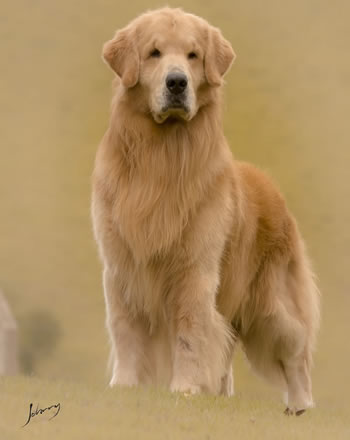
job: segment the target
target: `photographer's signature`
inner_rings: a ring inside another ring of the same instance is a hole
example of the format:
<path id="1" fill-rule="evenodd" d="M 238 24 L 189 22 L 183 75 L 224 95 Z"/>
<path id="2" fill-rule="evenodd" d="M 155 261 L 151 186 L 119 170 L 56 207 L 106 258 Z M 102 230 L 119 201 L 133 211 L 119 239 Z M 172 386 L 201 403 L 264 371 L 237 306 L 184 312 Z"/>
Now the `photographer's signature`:
<path id="1" fill-rule="evenodd" d="M 50 420 L 55 417 L 57 416 L 60 411 L 61 407 L 60 403 L 55 404 L 50 406 L 46 408 L 39 408 L 38 404 L 34 412 L 33 409 L 33 403 L 30 403 L 29 410 L 29 416 L 27 421 L 22 427 L 26 426 L 31 420 L 33 418 L 38 415 L 40 415 L 48 411 L 52 410 L 56 410 L 53 415 L 48 419 Z"/>

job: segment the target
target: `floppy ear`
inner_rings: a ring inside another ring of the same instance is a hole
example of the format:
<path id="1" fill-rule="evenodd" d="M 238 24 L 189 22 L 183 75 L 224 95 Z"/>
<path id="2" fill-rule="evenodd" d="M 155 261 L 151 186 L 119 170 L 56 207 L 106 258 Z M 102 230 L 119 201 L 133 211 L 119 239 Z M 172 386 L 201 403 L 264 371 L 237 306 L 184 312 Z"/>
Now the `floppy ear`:
<path id="1" fill-rule="evenodd" d="M 211 86 L 220 86 L 222 83 L 222 78 L 230 67 L 236 56 L 230 44 L 222 35 L 219 29 L 211 27 L 208 33 L 208 44 L 204 59 L 204 67 L 206 79 Z"/>
<path id="2" fill-rule="evenodd" d="M 139 55 L 133 38 L 132 37 L 130 28 L 125 28 L 117 32 L 112 40 L 106 42 L 103 47 L 103 58 L 122 80 L 122 84 L 127 88 L 133 87 L 137 84 L 139 76 Z"/>

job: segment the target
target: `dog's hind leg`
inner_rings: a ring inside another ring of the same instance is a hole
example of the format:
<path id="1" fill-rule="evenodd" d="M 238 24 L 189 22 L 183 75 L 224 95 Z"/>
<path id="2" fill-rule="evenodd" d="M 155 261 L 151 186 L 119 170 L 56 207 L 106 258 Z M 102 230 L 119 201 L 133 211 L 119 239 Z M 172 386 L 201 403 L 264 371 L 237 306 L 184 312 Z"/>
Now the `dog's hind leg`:
<path id="1" fill-rule="evenodd" d="M 282 307 L 271 316 L 263 320 L 259 320 L 244 337 L 243 340 L 246 354 L 254 369 L 272 383 L 278 386 L 281 390 L 285 391 L 286 414 L 293 414 L 300 415 L 308 408 L 313 407 L 313 402 L 311 390 L 311 381 L 309 372 L 311 355 L 308 350 L 308 336 L 305 328 L 302 323 L 293 317 L 287 314 L 283 307 Z"/>
<path id="2" fill-rule="evenodd" d="M 310 369 L 312 362 L 312 354 L 319 317 L 318 292 L 313 280 L 313 276 L 303 255 L 299 255 L 299 259 L 288 260 L 283 263 L 276 261 L 265 261 L 258 277 L 251 290 L 251 301 L 246 313 L 249 319 L 243 320 L 243 331 L 242 338 L 248 358 L 257 371 L 286 391 L 287 414 L 300 414 L 313 405 L 311 389 Z M 253 313 L 247 314 L 252 309 Z"/>
<path id="3" fill-rule="evenodd" d="M 314 407 L 311 388 L 311 382 L 309 370 L 309 362 L 303 352 L 302 354 L 294 358 L 293 357 L 287 358 L 281 361 L 281 366 L 284 373 L 287 385 L 287 391 L 286 400 L 287 408 L 285 412 L 287 415 L 292 414 L 301 415 L 307 408 Z"/>
<path id="4" fill-rule="evenodd" d="M 293 308 L 285 298 L 283 305 L 280 309 L 280 322 L 282 330 L 279 343 L 279 357 L 287 386 L 287 414 L 294 413 L 298 415 L 302 414 L 306 409 L 314 406 L 312 395 L 312 389 L 310 373 L 312 362 L 312 351 L 314 346 L 316 333 L 319 325 L 319 295 L 317 287 L 314 282 L 313 275 L 306 261 L 304 264 L 298 264 L 290 265 L 290 269 L 287 286 L 288 298 L 299 298 L 297 305 Z M 295 313 L 297 309 L 299 313 Z"/>

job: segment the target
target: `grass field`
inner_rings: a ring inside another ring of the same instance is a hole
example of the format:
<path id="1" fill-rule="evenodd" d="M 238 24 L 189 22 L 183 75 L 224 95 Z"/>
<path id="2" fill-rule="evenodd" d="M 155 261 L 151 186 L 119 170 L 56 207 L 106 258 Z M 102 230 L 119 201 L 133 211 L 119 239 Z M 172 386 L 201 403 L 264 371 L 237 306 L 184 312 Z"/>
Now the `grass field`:
<path id="1" fill-rule="evenodd" d="M 282 414 L 282 405 L 271 399 L 251 393 L 230 398 L 203 396 L 189 397 L 171 394 L 167 391 L 143 388 L 131 389 L 102 389 L 97 387 L 42 380 L 25 377 L 0 379 L 2 396 L 0 406 L 0 426 L 1 440 L 26 439 L 49 440 L 94 440 L 99 439 L 168 440 L 220 440 L 229 439 L 250 440 L 259 439 L 282 440 L 348 440 L 350 436 L 349 416 L 333 407 L 323 407 L 298 417 L 288 417 Z M 20 427 L 27 421 L 30 401 L 42 409 L 51 405 L 60 403 L 61 407 L 60 411 L 54 419 L 48 420 L 54 414 L 55 410 L 33 417 L 27 426 Z"/>

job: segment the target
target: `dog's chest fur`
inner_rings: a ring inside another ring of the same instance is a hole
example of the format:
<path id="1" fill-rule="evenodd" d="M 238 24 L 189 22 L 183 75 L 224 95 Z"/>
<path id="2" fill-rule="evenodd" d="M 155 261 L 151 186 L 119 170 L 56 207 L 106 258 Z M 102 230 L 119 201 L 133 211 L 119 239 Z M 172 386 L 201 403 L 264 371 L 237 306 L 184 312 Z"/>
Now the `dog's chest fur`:
<path id="1" fill-rule="evenodd" d="M 123 284 L 123 294 L 131 309 L 137 314 L 141 313 L 151 317 L 161 314 L 165 305 L 163 300 L 176 282 L 178 274 L 185 274 L 183 267 L 198 254 L 198 247 L 208 246 L 205 255 L 212 255 L 216 248 L 222 246 L 222 228 L 227 229 L 222 223 L 227 223 L 227 213 L 223 213 L 223 207 L 229 209 L 228 181 L 225 177 L 223 169 L 232 160 L 223 138 L 213 137 L 212 121 L 208 120 L 205 126 L 205 131 L 182 129 L 155 139 L 150 136 L 136 138 L 125 132 L 119 126 L 119 133 L 113 143 L 107 135 L 100 148 L 94 178 L 95 200 L 102 205 L 105 213 L 98 216 L 102 223 L 96 218 L 96 230 L 103 232 L 100 249 L 104 260 L 111 269 L 115 268 Z M 214 223 L 213 219 L 220 210 L 221 214 Z M 208 231 L 208 224 L 212 230 Z"/>
<path id="2" fill-rule="evenodd" d="M 148 156 L 146 163 L 142 154 L 133 161 L 127 156 L 129 163 L 125 164 L 126 158 L 120 155 L 117 159 L 120 165 L 116 167 L 119 172 L 117 181 L 112 196 L 113 201 L 112 216 L 119 233 L 131 251 L 136 262 L 148 262 L 151 258 L 166 254 L 175 246 L 180 246 L 183 239 L 183 232 L 196 213 L 197 208 L 203 197 L 203 191 L 208 184 L 210 174 L 199 174 L 192 169 L 193 163 L 193 157 L 184 149 L 192 147 L 187 146 L 163 145 L 153 149 L 151 164 Z"/>

